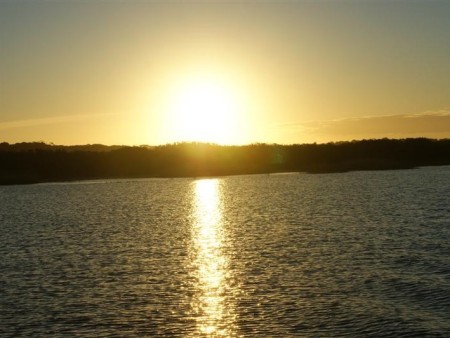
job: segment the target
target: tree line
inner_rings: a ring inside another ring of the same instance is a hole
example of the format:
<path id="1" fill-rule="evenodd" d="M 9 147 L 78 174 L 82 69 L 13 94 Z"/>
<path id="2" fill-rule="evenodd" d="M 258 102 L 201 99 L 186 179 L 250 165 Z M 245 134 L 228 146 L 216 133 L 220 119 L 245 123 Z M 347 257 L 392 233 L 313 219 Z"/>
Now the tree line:
<path id="1" fill-rule="evenodd" d="M 407 169 L 421 166 L 450 165 L 450 139 L 408 138 L 410 139 L 388 139 L 366 140 L 320 144 L 302 144 L 284 145 L 260 143 L 242 146 L 226 146 L 204 143 L 177 143 L 152 147 L 146 146 L 112 146 L 96 145 L 74 146 L 59 146 L 42 143 L 20 143 L 16 144 L 0 143 L 0 184 L 19 184 L 54 181 L 115 178 L 172 177 L 193 177 L 290 172 L 324 173 L 363 170 Z"/>

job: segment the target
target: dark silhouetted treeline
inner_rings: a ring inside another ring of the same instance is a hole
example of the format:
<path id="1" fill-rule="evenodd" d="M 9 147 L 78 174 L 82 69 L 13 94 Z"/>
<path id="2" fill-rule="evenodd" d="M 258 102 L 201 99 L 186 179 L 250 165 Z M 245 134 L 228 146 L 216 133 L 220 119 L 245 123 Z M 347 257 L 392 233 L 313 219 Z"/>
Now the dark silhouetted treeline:
<path id="1" fill-rule="evenodd" d="M 93 145 L 81 146 L 58 146 L 41 143 L 22 143 L 16 144 L 0 143 L 0 184 L 14 184 L 55 181 L 109 178 L 180 177 L 192 177 L 283 172 L 300 172 L 317 173 L 342 172 L 356 170 L 377 170 L 413 168 L 419 166 L 450 165 L 450 139 L 436 140 L 422 138 L 394 140 L 390 139 L 368 140 L 322 144 L 284 145 L 254 144 L 243 146 L 223 146 L 201 143 L 179 143 L 154 147 L 143 146 L 137 147 Z"/>
<path id="2" fill-rule="evenodd" d="M 72 145 L 68 146 L 49 144 L 42 142 L 24 142 L 13 144 L 9 144 L 5 142 L 0 143 L 0 151 L 16 151 L 39 150 L 55 150 L 78 151 L 109 151 L 121 148 L 124 146 L 117 146 L 119 145 L 112 146 L 108 146 L 100 144 L 76 145 Z"/>

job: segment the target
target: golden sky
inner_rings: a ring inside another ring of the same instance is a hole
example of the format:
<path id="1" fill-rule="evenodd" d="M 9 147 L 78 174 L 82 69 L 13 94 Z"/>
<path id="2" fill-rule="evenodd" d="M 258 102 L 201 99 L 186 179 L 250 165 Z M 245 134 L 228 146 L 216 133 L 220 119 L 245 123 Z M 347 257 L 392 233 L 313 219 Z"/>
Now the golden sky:
<path id="1" fill-rule="evenodd" d="M 0 142 L 42 141 L 60 144 L 161 144 L 179 141 L 208 141 L 229 144 L 242 144 L 254 142 L 283 143 L 323 142 L 380 137 L 450 137 L 450 1 L 350 1 L 122 1 L 5 1 L 0 2 Z"/>

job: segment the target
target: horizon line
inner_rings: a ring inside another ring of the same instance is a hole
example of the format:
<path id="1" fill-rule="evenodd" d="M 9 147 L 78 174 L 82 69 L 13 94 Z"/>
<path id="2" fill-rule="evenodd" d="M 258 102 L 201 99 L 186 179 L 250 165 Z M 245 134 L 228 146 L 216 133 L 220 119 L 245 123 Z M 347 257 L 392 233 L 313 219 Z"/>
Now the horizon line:
<path id="1" fill-rule="evenodd" d="M 295 143 L 257 142 L 242 144 L 222 144 L 214 142 L 200 141 L 177 141 L 159 144 L 158 145 L 142 144 L 128 145 L 130 144 L 109 144 L 97 143 L 75 144 L 56 144 L 52 142 L 42 141 L 22 141 L 13 143 L 6 141 L 0 141 L 0 144 L 6 144 L 11 146 L 23 144 L 39 144 L 54 147 L 82 147 L 91 146 L 114 147 L 143 147 L 152 148 L 185 144 L 206 145 L 221 147 L 242 147 L 256 145 L 286 146 L 299 145 L 318 145 L 335 144 L 367 141 L 390 140 L 395 140 L 399 141 L 404 140 L 418 139 L 436 141 L 450 140 L 450 137 L 436 138 L 421 136 L 417 137 L 392 137 L 370 138 L 366 138 L 347 140 L 343 140 L 324 142 L 313 142 Z"/>

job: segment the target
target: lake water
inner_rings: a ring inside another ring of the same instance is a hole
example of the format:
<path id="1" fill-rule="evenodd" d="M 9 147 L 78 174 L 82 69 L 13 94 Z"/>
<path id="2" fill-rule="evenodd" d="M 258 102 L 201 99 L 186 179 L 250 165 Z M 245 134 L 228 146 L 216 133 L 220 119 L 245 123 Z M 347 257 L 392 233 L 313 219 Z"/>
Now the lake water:
<path id="1" fill-rule="evenodd" d="M 315 175 L 299 174 L 239 176 L 207 179 L 163 179 L 115 180 L 0 187 L 0 335 L 13 337 L 50 336 L 104 337 L 109 336 L 185 336 L 189 337 L 246 336 L 302 336 L 329 337 L 344 336 L 373 337 L 450 336 L 450 167 L 431 167 L 414 170 L 386 171 Z"/>

